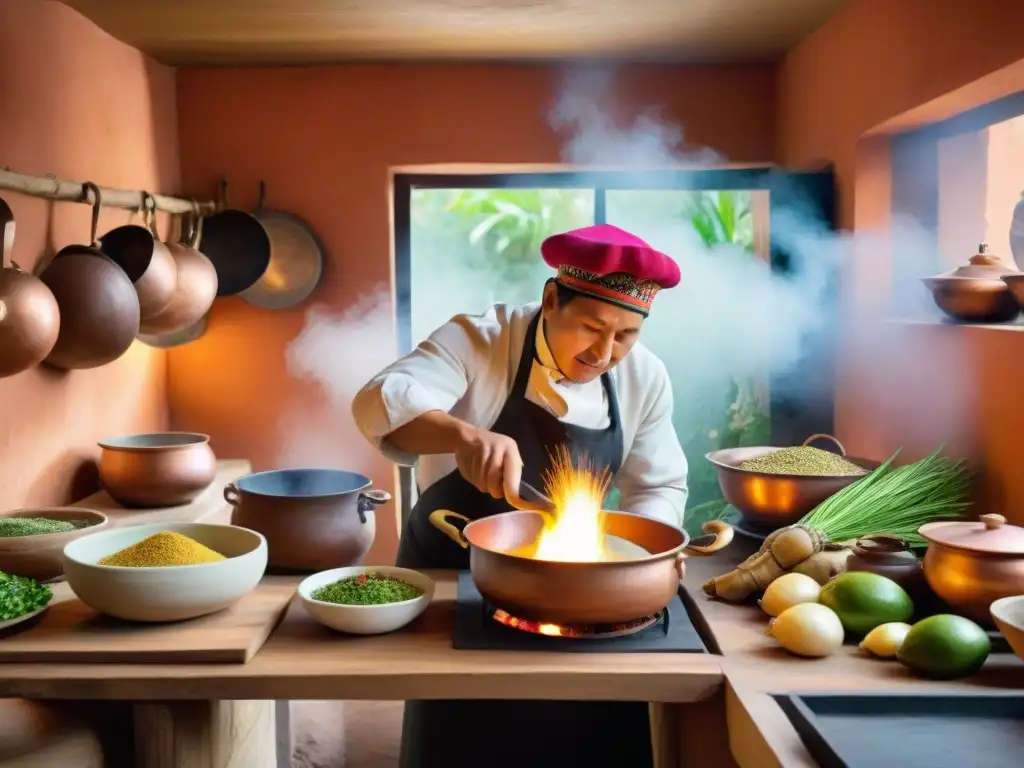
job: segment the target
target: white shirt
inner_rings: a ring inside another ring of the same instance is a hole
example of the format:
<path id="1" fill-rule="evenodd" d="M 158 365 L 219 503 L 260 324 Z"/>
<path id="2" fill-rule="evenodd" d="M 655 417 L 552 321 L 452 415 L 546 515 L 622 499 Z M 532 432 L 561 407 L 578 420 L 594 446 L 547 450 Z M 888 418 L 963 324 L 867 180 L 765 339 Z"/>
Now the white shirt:
<path id="1" fill-rule="evenodd" d="M 429 411 L 442 410 L 479 428 L 490 428 L 497 419 L 511 390 L 530 323 L 540 304 L 521 306 L 497 304 L 479 316 L 457 315 L 410 353 L 381 371 L 356 396 L 352 404 L 355 422 L 363 435 L 389 459 L 403 466 L 417 466 L 417 484 L 422 491 L 457 468 L 453 455 L 416 456 L 399 451 L 386 440 L 387 435 Z M 673 396 L 666 366 L 639 342 L 611 372 L 619 404 L 624 440 L 624 461 L 613 482 L 620 492 L 619 509 L 647 515 L 681 527 L 687 496 L 687 461 L 672 425 Z M 581 384 L 562 379 L 547 346 L 541 326 L 537 336 L 537 357 L 532 366 L 526 397 L 564 422 L 588 428 L 605 428 L 609 422 L 607 397 L 600 379 Z"/>

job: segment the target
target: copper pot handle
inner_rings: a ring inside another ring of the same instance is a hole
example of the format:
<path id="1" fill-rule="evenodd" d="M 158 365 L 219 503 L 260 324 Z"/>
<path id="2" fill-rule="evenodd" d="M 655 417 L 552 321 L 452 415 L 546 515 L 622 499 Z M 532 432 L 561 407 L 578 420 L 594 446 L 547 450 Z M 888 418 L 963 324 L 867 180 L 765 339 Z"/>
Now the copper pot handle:
<path id="1" fill-rule="evenodd" d="M 377 489 L 360 492 L 357 501 L 357 510 L 361 523 L 365 524 L 367 521 L 366 513 L 377 506 L 383 505 L 392 499 L 389 492 Z"/>
<path id="2" fill-rule="evenodd" d="M 234 483 L 228 483 L 223 490 L 223 495 L 226 502 L 233 506 L 238 506 L 240 499 L 240 491 Z"/>
<path id="3" fill-rule="evenodd" d="M 844 446 L 835 436 L 825 433 L 817 433 L 808 437 L 801 445 L 805 447 L 809 445 L 813 442 L 820 439 L 825 439 L 834 443 L 839 450 L 840 455 L 844 457 L 846 456 L 846 451 Z"/>
<path id="4" fill-rule="evenodd" d="M 702 545 L 692 544 L 685 546 L 681 555 L 710 555 L 724 548 L 733 540 L 734 532 L 732 526 L 720 520 L 711 520 L 702 526 L 703 533 L 714 537 L 710 543 Z M 702 536 L 700 541 L 708 537 Z"/>
<path id="5" fill-rule="evenodd" d="M 470 518 L 450 510 L 439 509 L 430 513 L 429 520 L 432 525 L 447 536 L 453 541 L 458 544 L 463 548 L 468 548 L 469 544 L 465 537 L 464 532 L 448 521 L 448 518 L 454 518 L 467 523 L 471 522 Z"/>

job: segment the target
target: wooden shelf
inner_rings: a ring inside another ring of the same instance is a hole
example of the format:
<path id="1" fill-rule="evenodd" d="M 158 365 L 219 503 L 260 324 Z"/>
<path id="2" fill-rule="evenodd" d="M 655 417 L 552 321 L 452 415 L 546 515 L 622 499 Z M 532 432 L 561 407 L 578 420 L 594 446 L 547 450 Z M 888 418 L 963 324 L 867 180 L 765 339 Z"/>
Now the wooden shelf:
<path id="1" fill-rule="evenodd" d="M 103 490 L 69 506 L 95 510 L 106 514 L 112 526 L 121 526 L 154 523 L 185 522 L 202 522 L 230 524 L 232 508 L 226 501 L 223 494 L 224 486 L 252 472 L 249 460 L 227 459 L 217 461 L 217 473 L 211 485 L 189 504 L 172 507 L 148 509 L 127 509 L 118 504 Z"/>

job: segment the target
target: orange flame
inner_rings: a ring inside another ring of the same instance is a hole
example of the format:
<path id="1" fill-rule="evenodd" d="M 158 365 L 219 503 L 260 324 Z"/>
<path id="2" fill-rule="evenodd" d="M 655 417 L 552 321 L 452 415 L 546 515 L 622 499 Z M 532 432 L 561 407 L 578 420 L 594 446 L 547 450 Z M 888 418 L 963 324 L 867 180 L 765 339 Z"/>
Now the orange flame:
<path id="1" fill-rule="evenodd" d="M 555 508 L 554 519 L 547 524 L 539 537 L 534 555 L 535 559 L 569 562 L 594 562 L 606 559 L 605 546 L 605 516 L 602 506 L 613 477 L 608 468 L 597 470 L 585 456 L 575 464 L 567 447 L 559 446 L 551 457 L 551 468 L 543 473 L 545 489 Z"/>

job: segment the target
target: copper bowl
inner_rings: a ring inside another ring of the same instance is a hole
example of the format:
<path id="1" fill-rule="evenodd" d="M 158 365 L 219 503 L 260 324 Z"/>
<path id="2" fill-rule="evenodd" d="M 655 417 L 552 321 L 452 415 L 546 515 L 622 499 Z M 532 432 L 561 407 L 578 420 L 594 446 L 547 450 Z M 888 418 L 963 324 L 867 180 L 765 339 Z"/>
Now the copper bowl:
<path id="1" fill-rule="evenodd" d="M 113 437 L 98 441 L 102 451 L 99 463 L 99 479 L 104 490 L 119 504 L 132 508 L 152 508 L 176 506 L 189 503 L 211 484 L 216 474 L 216 458 L 209 445 L 209 435 L 184 432 L 166 432 Z"/>
<path id="2" fill-rule="evenodd" d="M 0 513 L 1 518 L 41 518 L 70 522 L 79 527 L 72 531 L 12 537 L 0 537 L 0 571 L 41 581 L 51 580 L 63 575 L 63 552 L 65 545 L 81 537 L 105 529 L 109 519 L 101 512 L 83 508 L 67 507 L 40 507 L 36 508 L 14 510 Z"/>
<path id="3" fill-rule="evenodd" d="M 741 469 L 740 464 L 780 450 L 780 447 L 758 446 L 718 450 L 706 454 L 706 459 L 715 467 L 720 487 L 725 499 L 748 520 L 759 525 L 782 527 L 795 523 L 825 500 L 865 475 L 845 475 L 841 476 L 781 474 L 764 473 Z M 845 459 L 865 470 L 865 474 L 880 466 L 880 462 L 845 455 L 840 446 Z"/>

